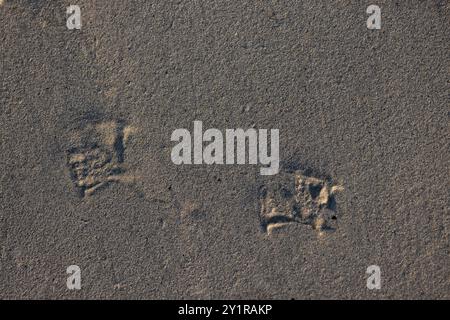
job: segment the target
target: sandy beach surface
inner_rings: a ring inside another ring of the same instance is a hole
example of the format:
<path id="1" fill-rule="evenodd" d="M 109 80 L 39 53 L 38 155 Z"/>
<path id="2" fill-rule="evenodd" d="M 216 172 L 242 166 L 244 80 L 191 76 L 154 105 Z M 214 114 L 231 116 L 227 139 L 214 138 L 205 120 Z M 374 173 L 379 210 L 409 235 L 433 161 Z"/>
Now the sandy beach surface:
<path id="1" fill-rule="evenodd" d="M 229 0 L 149 1 L 74 1 L 2 0 L 0 7 L 0 299 L 450 299 L 449 224 L 449 129 L 450 7 L 447 1 L 344 1 L 287 0 L 233 1 Z M 194 121 L 202 121 L 205 128 L 279 129 L 280 174 L 261 176 L 259 165 L 175 165 L 171 159 L 171 132 L 182 127 L 193 131 Z M 381 30 L 368 30 L 366 8 L 372 4 L 381 6 Z M 66 8 L 73 3 L 81 8 L 81 29 L 68 30 Z M 73 264 L 81 269 L 81 290 L 68 290 L 66 269 Z M 375 265 L 381 270 L 381 289 L 369 290 L 367 268 Z M 315 208 L 327 208 L 328 216 L 319 215 Z"/>

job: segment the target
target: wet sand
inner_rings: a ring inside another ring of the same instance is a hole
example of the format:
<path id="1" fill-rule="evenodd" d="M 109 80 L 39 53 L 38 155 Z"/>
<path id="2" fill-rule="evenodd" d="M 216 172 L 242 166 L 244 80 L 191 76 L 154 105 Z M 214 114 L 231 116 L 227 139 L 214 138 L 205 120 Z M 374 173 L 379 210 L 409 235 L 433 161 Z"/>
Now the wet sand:
<path id="1" fill-rule="evenodd" d="M 449 42 L 449 5 L 444 1 L 377 1 L 382 11 L 382 30 L 366 29 L 368 1 L 125 1 L 76 1 L 81 8 L 82 30 L 66 29 L 66 7 L 75 1 L 4 1 L 0 7 L 0 103 L 1 170 L 0 199 L 0 298 L 5 299 L 220 299 L 315 299 L 449 299 Z M 174 165 L 171 160 L 171 133 L 178 128 L 192 129 L 194 120 L 202 121 L 206 128 L 279 128 L 281 171 L 277 176 L 261 176 L 257 165 Z M 66 268 L 72 264 L 81 267 L 82 290 L 68 290 Z M 375 264 L 381 268 L 382 290 L 368 290 L 366 268 Z M 327 197 L 320 201 L 312 194 L 295 192 L 304 181 L 324 189 Z M 332 228 L 323 228 L 322 217 L 314 209 L 326 205 L 331 212 Z M 291 212 L 299 204 L 311 208 L 299 219 Z M 271 201 L 271 194 L 279 195 L 286 185 L 290 196 Z M 332 197 L 332 186 L 343 187 Z M 292 206 L 272 205 L 287 200 Z"/>

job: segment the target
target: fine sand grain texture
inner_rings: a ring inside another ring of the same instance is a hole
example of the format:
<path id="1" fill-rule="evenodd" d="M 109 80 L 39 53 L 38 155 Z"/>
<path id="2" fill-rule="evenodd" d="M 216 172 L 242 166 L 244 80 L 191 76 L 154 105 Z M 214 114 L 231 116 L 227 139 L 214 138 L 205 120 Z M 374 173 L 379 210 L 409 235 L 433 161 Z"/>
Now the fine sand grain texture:
<path id="1" fill-rule="evenodd" d="M 382 12 L 382 30 L 368 30 L 366 8 L 375 1 L 262 0 L 258 1 L 200 1 L 0 0 L 0 299 L 166 299 L 170 298 L 383 299 L 450 299 L 449 244 L 449 147 L 450 8 L 447 1 L 376 1 Z M 262 177 L 256 165 L 174 165 L 171 160 L 171 133 L 180 127 L 192 130 L 194 120 L 202 121 L 206 128 L 280 129 L 280 174 Z M 66 8 L 72 4 L 81 6 L 81 30 L 66 29 Z M 68 290 L 66 268 L 72 264 L 81 267 L 82 290 Z M 372 264 L 381 267 L 381 290 L 368 290 L 366 268 Z"/>

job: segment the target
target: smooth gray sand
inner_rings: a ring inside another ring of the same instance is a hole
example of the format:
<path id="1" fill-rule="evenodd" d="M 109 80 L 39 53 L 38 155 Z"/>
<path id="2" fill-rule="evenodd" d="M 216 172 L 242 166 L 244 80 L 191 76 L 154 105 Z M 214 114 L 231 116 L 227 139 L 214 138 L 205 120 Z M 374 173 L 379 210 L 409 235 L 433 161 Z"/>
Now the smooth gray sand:
<path id="1" fill-rule="evenodd" d="M 0 8 L 0 135 L 1 139 L 0 176 L 0 299 L 134 298 L 139 299 L 193 298 L 370 299 L 393 298 L 450 298 L 449 259 L 449 73 L 450 15 L 448 2 L 439 0 L 409 1 L 295 1 L 289 0 L 245 1 L 201 0 L 185 1 L 87 1 L 4 1 Z M 179 127 L 192 130 L 193 120 L 203 121 L 205 128 L 279 128 L 282 172 L 275 176 L 261 176 L 257 165 L 174 165 L 171 160 L 171 132 Z M 335 232 L 318 233 L 310 223 L 290 223 L 268 235 L 262 224 L 260 188 L 281 181 L 298 168 L 344 189 L 335 196 Z M 72 4 L 81 6 L 82 30 L 66 29 L 66 7 Z M 380 5 L 382 13 L 382 30 L 368 30 L 366 9 L 369 4 Z M 78 175 L 76 161 L 88 156 L 99 163 L 96 177 Z M 81 267 L 82 290 L 68 290 L 66 269 L 70 264 Z M 366 268 L 375 264 L 381 268 L 382 290 L 368 290 Z M 82 138 L 100 141 L 105 149 L 95 147 L 76 149 Z M 114 154 L 110 160 L 101 158 L 106 154 Z"/>

